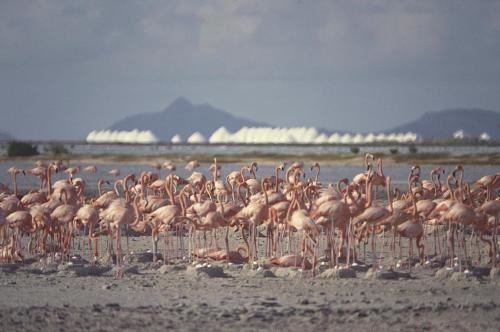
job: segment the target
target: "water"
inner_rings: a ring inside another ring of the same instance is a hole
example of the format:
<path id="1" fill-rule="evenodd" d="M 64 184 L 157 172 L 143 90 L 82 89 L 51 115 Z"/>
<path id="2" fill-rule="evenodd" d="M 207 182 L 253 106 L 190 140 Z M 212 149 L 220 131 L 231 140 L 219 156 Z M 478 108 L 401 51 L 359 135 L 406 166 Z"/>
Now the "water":
<path id="1" fill-rule="evenodd" d="M 139 174 L 143 171 L 157 171 L 151 167 L 141 164 L 127 163 L 109 163 L 105 164 L 97 164 L 97 173 L 93 174 L 82 172 L 76 176 L 85 179 L 87 186 L 87 192 L 94 192 L 97 187 L 97 182 L 99 179 L 108 180 L 112 183 L 116 179 L 108 174 L 109 170 L 117 168 L 121 171 L 121 178 L 130 173 Z M 321 168 L 320 181 L 324 184 L 335 183 L 340 179 L 345 177 L 351 179 L 357 174 L 364 171 L 363 167 L 357 166 L 333 166 L 325 165 Z M 399 165 L 388 165 L 384 166 L 384 174 L 392 177 L 392 183 L 396 186 L 405 187 L 410 167 L 409 165 L 397 164 Z M 474 181 L 485 175 L 496 173 L 500 171 L 498 166 L 479 166 L 471 165 L 465 167 L 464 181 Z M 14 165 L 22 169 L 30 169 L 34 167 L 32 162 L 17 162 L 10 161 L 6 162 L 0 162 L 0 182 L 8 185 L 12 188 L 10 174 L 7 173 L 7 169 Z M 40 183 L 39 179 L 29 174 L 25 175 L 19 174 L 17 178 L 18 187 L 21 192 L 25 192 L 31 189 L 39 187 Z M 221 174 L 224 178 L 229 172 L 236 170 L 240 170 L 244 163 L 230 163 L 226 164 L 221 164 Z M 260 165 L 257 174 L 258 177 L 274 175 L 275 171 L 274 166 L 267 165 Z M 177 164 L 177 170 L 175 173 L 182 177 L 188 177 L 190 173 L 184 169 L 184 164 Z M 432 168 L 436 167 L 436 165 L 421 165 L 422 171 L 422 178 L 426 179 Z M 205 174 L 208 178 L 212 178 L 208 170 L 210 163 L 203 163 L 197 170 Z M 60 172 L 52 175 L 52 182 L 67 178 L 67 173 Z M 309 164 L 304 167 L 307 177 L 314 177 L 316 171 L 310 171 Z M 453 171 L 454 166 L 445 166 L 446 175 Z M 167 170 L 163 169 L 161 171 L 162 178 L 167 175 Z M 87 164 L 81 163 L 82 170 Z M 104 188 L 110 190 L 112 186 L 108 186 Z M 77 166 L 77 164 L 72 163 L 71 166 Z M 446 176 L 441 179 L 446 180 Z"/>

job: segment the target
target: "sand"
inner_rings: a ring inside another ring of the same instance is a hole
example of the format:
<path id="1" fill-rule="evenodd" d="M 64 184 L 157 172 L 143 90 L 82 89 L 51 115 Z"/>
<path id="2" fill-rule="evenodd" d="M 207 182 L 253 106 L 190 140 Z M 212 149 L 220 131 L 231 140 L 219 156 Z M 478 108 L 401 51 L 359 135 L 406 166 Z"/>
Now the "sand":
<path id="1" fill-rule="evenodd" d="M 127 257 L 124 278 L 116 279 L 112 264 L 101 263 L 94 267 L 76 255 L 70 263 L 48 262 L 45 267 L 37 259 L 29 259 L 23 264 L 0 264 L 0 331 L 136 331 L 143 328 L 149 331 L 170 330 L 240 331 L 275 330 L 300 331 L 345 329 L 349 330 L 412 331 L 500 331 L 500 277 L 491 275 L 490 268 L 479 268 L 469 274 L 457 273 L 430 264 L 415 267 L 410 275 L 405 268 L 397 274 L 385 273 L 366 279 L 371 274 L 363 264 L 356 267 L 355 278 L 337 279 L 338 273 L 322 265 L 314 278 L 309 271 L 301 273 L 298 269 L 264 266 L 256 270 L 244 265 L 209 262 L 209 266 L 197 266 L 181 261 L 166 266 L 161 262 L 151 263 L 151 254 L 145 252 L 150 245 L 150 238 L 146 236 L 131 238 L 130 249 L 137 253 Z"/>

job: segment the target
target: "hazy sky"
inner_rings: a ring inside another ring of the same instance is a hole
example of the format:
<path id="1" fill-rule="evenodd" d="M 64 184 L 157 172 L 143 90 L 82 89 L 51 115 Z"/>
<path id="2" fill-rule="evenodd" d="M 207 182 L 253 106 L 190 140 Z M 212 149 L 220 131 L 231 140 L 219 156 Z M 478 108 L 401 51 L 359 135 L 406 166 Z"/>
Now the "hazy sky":
<path id="1" fill-rule="evenodd" d="M 160 111 L 178 96 L 184 96 L 196 103 L 206 102 L 235 114 L 281 126 L 318 126 L 344 130 L 377 131 L 414 119 L 426 111 L 457 107 L 478 107 L 500 111 L 500 1 L 371 1 L 282 1 L 278 0 L 246 1 L 173 1 L 121 0 L 117 1 L 67 0 L 0 0 L 0 130 L 6 130 L 18 138 L 45 139 L 56 138 L 83 139 L 90 130 L 105 128 L 119 118 L 135 113 Z"/>

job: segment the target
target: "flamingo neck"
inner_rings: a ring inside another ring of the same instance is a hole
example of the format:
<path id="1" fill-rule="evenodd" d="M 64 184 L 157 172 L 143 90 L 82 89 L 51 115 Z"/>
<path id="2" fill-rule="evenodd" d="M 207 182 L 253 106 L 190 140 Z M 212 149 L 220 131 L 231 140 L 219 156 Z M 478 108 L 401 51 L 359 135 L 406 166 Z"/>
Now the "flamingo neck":
<path id="1" fill-rule="evenodd" d="M 120 194 L 118 189 L 118 185 L 123 183 L 123 180 L 117 180 L 116 182 L 115 180 L 114 186 L 114 190 L 118 198 L 119 196 L 120 198 Z"/>
<path id="2" fill-rule="evenodd" d="M 265 203 L 267 207 L 269 205 L 268 196 L 266 188 L 267 180 L 266 178 L 263 178 L 261 182 L 261 190 L 262 190 L 265 197 Z"/>
<path id="3" fill-rule="evenodd" d="M 104 181 L 103 180 L 99 180 L 97 184 L 98 190 L 99 197 L 100 196 L 102 196 L 102 186 Z"/>
<path id="4" fill-rule="evenodd" d="M 68 203 L 68 193 L 66 188 L 62 188 L 61 192 L 60 197 L 64 195 L 64 205 L 67 205 Z"/>
<path id="5" fill-rule="evenodd" d="M 82 183 L 80 186 L 78 191 L 77 194 L 80 199 L 80 201 L 83 205 L 85 203 L 85 199 L 84 201 L 85 195 L 84 196 L 85 189 L 85 185 Z"/>
<path id="6" fill-rule="evenodd" d="M 413 205 L 414 209 L 413 216 L 415 221 L 418 221 L 418 212 L 417 208 L 416 199 L 413 191 L 412 184 L 414 182 L 410 182 L 409 192 Z"/>
<path id="7" fill-rule="evenodd" d="M 452 186 L 451 181 L 452 177 L 450 174 L 447 179 L 448 190 L 450 191 L 451 198 L 457 202 L 458 202 L 458 200 L 455 194 L 455 191 Z"/>
<path id="8" fill-rule="evenodd" d="M 276 168 L 275 177 L 275 182 L 276 180 L 275 187 L 275 193 L 278 193 L 279 183 L 279 172 L 280 168 L 278 167 Z"/>
<path id="9" fill-rule="evenodd" d="M 210 201 L 213 201 L 213 197 L 212 196 L 211 191 L 213 188 L 211 186 L 211 181 L 210 183 L 209 181 L 205 183 L 204 188 L 204 189 L 206 193 L 209 197 Z"/>
<path id="10" fill-rule="evenodd" d="M 214 178 L 214 182 L 217 181 L 218 177 L 218 167 L 217 160 L 218 159 L 214 158 L 214 164 L 215 168 L 213 176 Z"/>
<path id="11" fill-rule="evenodd" d="M 286 172 L 285 175 L 285 180 L 288 184 L 292 184 L 291 183 L 289 179 L 290 174 L 292 171 L 293 170 L 292 167 L 289 167 Z"/>
<path id="12" fill-rule="evenodd" d="M 365 186 L 366 186 L 365 190 L 366 194 L 366 201 L 365 208 L 367 208 L 371 206 L 372 202 L 372 185 L 371 176 L 373 171 L 371 170 L 370 170 L 367 177 Z"/>
<path id="13" fill-rule="evenodd" d="M 291 214 L 295 205 L 296 201 L 296 194 L 295 189 L 292 193 L 292 198 L 290 202 L 290 204 L 287 210 L 286 219 L 286 220 L 289 224 L 290 220 Z"/>
<path id="14" fill-rule="evenodd" d="M 342 195 L 344 198 L 347 192 L 347 187 L 345 191 L 341 188 L 341 184 L 344 183 L 342 184 L 348 185 L 348 179 L 346 178 L 342 179 L 340 179 L 337 183 L 336 188 L 337 186 L 337 190 L 341 196 Z"/>
<path id="15" fill-rule="evenodd" d="M 440 178 L 440 174 L 437 174 L 436 178 L 438 186 L 438 193 L 441 193 L 442 191 L 442 186 Z"/>
<path id="16" fill-rule="evenodd" d="M 250 171 L 253 177 L 253 179 L 256 179 L 256 167 L 257 167 L 255 162 L 253 162 L 250 167 Z"/>
<path id="17" fill-rule="evenodd" d="M 243 182 L 247 180 L 246 179 L 244 173 L 245 170 L 248 170 L 248 167 L 245 166 L 241 168 L 240 172 L 241 178 Z"/>
<path id="18" fill-rule="evenodd" d="M 52 165 L 53 164 L 49 165 L 46 172 L 48 173 L 46 174 L 47 180 L 47 191 L 49 197 L 52 193 L 51 175 L 52 171 Z"/>
<path id="19" fill-rule="evenodd" d="M 248 205 L 241 192 L 241 189 L 242 183 L 239 183 L 237 187 L 237 191 L 240 198 L 245 207 Z"/>
<path id="20" fill-rule="evenodd" d="M 391 188 L 390 190 L 391 184 L 391 178 L 389 177 L 387 177 L 386 184 L 387 196 L 389 204 L 391 214 L 393 214 L 394 211 L 393 206 L 393 201 L 391 193 Z"/>
<path id="21" fill-rule="evenodd" d="M 165 182 L 165 189 L 172 205 L 176 204 L 175 203 L 175 199 L 172 188 L 173 184 L 173 179 L 170 175 L 166 177 Z"/>
<path id="22" fill-rule="evenodd" d="M 373 161 L 373 155 L 372 155 L 368 153 L 365 156 L 365 162 L 366 170 L 369 171 L 372 165 L 371 165 Z"/>
<path id="23" fill-rule="evenodd" d="M 18 194 L 17 187 L 17 176 L 16 172 L 13 172 L 12 177 L 14 194 L 17 198 L 17 192 Z"/>

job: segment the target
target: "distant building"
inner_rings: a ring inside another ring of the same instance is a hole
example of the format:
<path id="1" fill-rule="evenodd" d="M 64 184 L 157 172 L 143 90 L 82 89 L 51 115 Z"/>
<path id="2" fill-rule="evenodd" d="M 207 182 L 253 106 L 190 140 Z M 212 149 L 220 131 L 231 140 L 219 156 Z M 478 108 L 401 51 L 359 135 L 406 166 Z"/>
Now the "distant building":
<path id="1" fill-rule="evenodd" d="M 479 139 L 481 141 L 490 141 L 491 139 L 490 135 L 488 133 L 484 132 L 480 134 Z"/>
<path id="2" fill-rule="evenodd" d="M 182 143 L 182 139 L 180 135 L 179 134 L 175 134 L 171 139 L 171 143 L 174 144 L 178 144 Z"/>
<path id="3" fill-rule="evenodd" d="M 465 138 L 465 134 L 463 130 L 461 129 L 457 130 L 457 131 L 453 133 L 453 138 L 457 140 L 463 140 Z"/>
<path id="4" fill-rule="evenodd" d="M 207 142 L 206 138 L 199 132 L 197 132 L 199 131 L 195 132 L 187 139 L 187 143 L 194 144 L 202 144 Z"/>
<path id="5" fill-rule="evenodd" d="M 158 143 L 159 139 L 149 130 L 142 131 L 135 129 L 131 131 L 115 131 L 109 130 L 93 131 L 88 134 L 86 141 L 90 143 L 141 143 L 143 144 Z"/>
<path id="6" fill-rule="evenodd" d="M 208 142 L 214 144 L 234 143 L 239 144 L 337 144 L 358 144 L 380 142 L 412 143 L 418 141 L 418 136 L 414 133 L 410 132 L 406 133 L 392 133 L 388 135 L 381 133 L 377 135 L 370 133 L 366 135 L 346 133 L 342 135 L 335 133 L 330 136 L 320 132 L 315 127 L 293 127 L 289 128 L 269 127 L 244 127 L 233 133 L 229 132 L 225 127 L 220 127 L 209 137 Z"/>

